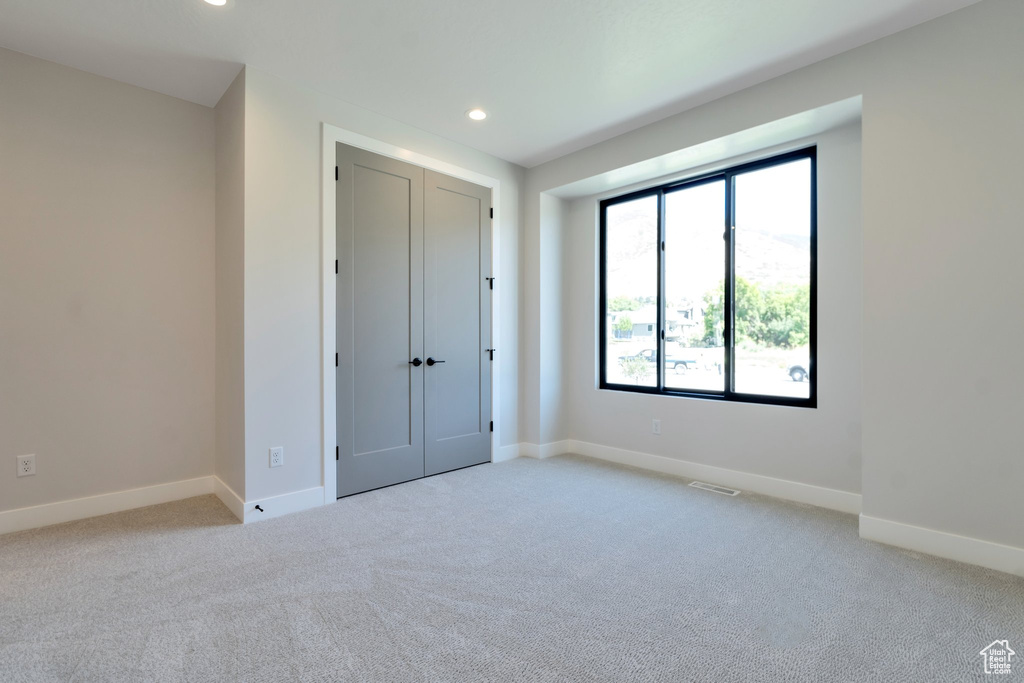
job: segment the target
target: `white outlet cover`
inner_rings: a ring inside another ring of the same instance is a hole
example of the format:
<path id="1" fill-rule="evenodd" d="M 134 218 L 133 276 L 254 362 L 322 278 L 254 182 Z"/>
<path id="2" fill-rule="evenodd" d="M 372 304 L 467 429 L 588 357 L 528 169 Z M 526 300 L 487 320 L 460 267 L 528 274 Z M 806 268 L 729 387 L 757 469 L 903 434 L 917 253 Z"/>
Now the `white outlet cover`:
<path id="1" fill-rule="evenodd" d="M 32 476 L 36 474 L 35 454 L 29 454 L 31 455 L 16 456 L 17 470 L 17 476 L 19 477 Z"/>
<path id="2" fill-rule="evenodd" d="M 661 421 L 656 419 L 652 421 L 652 433 L 655 435 L 661 435 Z"/>
<path id="3" fill-rule="evenodd" d="M 279 467 L 283 466 L 284 456 L 284 451 L 283 447 L 275 447 L 270 449 L 270 467 Z"/>

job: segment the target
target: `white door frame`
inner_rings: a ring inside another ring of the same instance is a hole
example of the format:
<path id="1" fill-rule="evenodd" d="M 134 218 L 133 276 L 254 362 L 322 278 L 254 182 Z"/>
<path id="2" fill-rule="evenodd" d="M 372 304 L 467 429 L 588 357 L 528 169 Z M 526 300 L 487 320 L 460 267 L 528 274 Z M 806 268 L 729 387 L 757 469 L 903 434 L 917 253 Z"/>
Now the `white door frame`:
<path id="1" fill-rule="evenodd" d="M 501 243 L 500 180 L 406 149 L 322 122 L 322 153 L 321 306 L 322 464 L 322 480 L 325 505 L 337 502 L 337 487 L 335 451 L 337 443 L 336 412 L 337 393 L 335 365 L 336 341 L 336 296 L 335 277 L 336 239 L 336 184 L 334 176 L 336 161 L 336 143 L 343 143 L 471 182 L 491 189 L 493 206 L 491 273 L 498 283 L 506 281 L 498 271 L 500 260 L 496 258 Z M 499 434 L 500 361 L 503 356 L 499 352 L 492 363 L 491 415 L 496 429 L 491 435 L 491 452 L 493 461 Z M 500 338 L 501 309 L 492 302 L 491 327 L 492 347 Z"/>

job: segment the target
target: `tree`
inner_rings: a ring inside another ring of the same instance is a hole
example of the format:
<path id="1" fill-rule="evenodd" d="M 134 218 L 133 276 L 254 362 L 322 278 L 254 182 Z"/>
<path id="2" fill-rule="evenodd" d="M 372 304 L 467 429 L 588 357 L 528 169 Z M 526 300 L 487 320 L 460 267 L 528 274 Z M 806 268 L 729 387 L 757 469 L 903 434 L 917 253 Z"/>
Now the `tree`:
<path id="1" fill-rule="evenodd" d="M 762 326 L 760 332 L 760 341 L 769 346 L 792 348 L 806 345 L 809 341 L 809 313 L 810 307 L 809 286 L 787 286 L 783 285 L 764 291 L 763 298 Z"/>
<path id="2" fill-rule="evenodd" d="M 806 345 L 809 341 L 810 285 L 778 285 L 762 290 L 759 285 L 737 276 L 735 286 L 735 308 L 734 312 L 736 343 L 747 341 L 757 345 L 776 348 L 794 348 Z M 717 345 L 719 331 L 722 327 L 725 313 L 721 285 L 719 289 L 705 294 L 704 342 L 710 345 Z"/>
<path id="3" fill-rule="evenodd" d="M 627 378 L 632 380 L 636 384 L 640 384 L 651 372 L 652 368 L 650 363 L 647 359 L 640 356 L 632 356 L 625 359 L 621 362 L 624 374 Z"/>
<path id="4" fill-rule="evenodd" d="M 737 277 L 735 283 L 734 310 L 736 342 L 748 340 L 758 343 L 762 339 L 764 304 L 764 299 L 756 283 L 752 283 L 741 277 Z"/>
<path id="5" fill-rule="evenodd" d="M 635 299 L 623 296 L 616 296 L 608 304 L 608 311 L 612 312 L 629 311 L 638 310 L 643 306 Z"/>
<path id="6" fill-rule="evenodd" d="M 633 326 L 631 319 L 627 316 L 624 315 L 619 317 L 615 325 L 615 330 L 619 333 L 618 337 L 627 336 L 632 332 Z"/>
<path id="7" fill-rule="evenodd" d="M 723 287 L 721 283 L 717 289 L 708 292 L 703 296 L 704 306 L 704 334 L 702 343 L 709 347 L 717 347 L 723 345 L 724 341 L 721 336 L 721 330 L 723 329 L 724 309 Z"/>

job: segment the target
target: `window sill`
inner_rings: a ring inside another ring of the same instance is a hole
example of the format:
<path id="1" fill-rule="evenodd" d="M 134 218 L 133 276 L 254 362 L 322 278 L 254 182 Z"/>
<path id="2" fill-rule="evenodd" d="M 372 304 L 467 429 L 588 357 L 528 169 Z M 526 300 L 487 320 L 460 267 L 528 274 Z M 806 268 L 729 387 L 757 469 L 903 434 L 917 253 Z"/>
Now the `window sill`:
<path id="1" fill-rule="evenodd" d="M 801 408 L 817 409 L 816 397 L 804 398 L 783 397 L 766 395 L 744 394 L 735 392 L 721 393 L 663 389 L 629 385 L 607 384 L 600 384 L 597 390 L 624 393 L 693 399 L 725 403 L 736 403 Z"/>

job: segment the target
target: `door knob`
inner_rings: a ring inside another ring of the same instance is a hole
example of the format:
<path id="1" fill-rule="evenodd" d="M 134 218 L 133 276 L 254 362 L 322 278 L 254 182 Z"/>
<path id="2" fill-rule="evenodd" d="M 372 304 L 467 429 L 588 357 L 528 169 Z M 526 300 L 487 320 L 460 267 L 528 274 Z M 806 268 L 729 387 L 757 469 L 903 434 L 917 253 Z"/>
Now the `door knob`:
<path id="1" fill-rule="evenodd" d="M 422 362 L 419 357 L 415 358 L 411 361 L 409 361 L 409 364 L 413 365 L 414 367 L 418 367 L 424 363 Z"/>
<path id="2" fill-rule="evenodd" d="M 432 366 L 436 364 L 446 363 L 445 362 L 444 360 L 434 360 L 433 358 L 429 357 L 428 358 L 426 362 L 427 366 Z"/>

